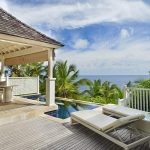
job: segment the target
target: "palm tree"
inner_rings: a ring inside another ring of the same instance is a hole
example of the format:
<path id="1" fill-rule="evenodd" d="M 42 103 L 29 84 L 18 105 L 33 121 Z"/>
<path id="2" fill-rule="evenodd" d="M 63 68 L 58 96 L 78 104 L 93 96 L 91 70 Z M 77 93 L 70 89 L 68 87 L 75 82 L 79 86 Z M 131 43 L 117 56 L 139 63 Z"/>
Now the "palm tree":
<path id="1" fill-rule="evenodd" d="M 92 82 L 88 82 L 88 86 L 89 88 L 87 90 L 83 91 L 83 94 L 87 94 L 91 97 L 95 97 L 95 98 L 97 97 L 102 98 L 107 102 L 105 103 L 115 102 L 113 101 L 119 98 L 123 98 L 123 93 L 120 88 L 118 88 L 116 84 L 112 84 L 108 81 L 106 81 L 102 83 L 101 80 L 95 80 Z"/>
<path id="2" fill-rule="evenodd" d="M 15 77 L 21 77 L 22 75 L 22 70 L 20 69 L 20 65 L 15 65 L 11 66 L 7 66 L 6 68 L 8 76 Z"/>
<path id="3" fill-rule="evenodd" d="M 102 84 L 101 80 L 95 80 L 92 82 L 93 81 L 89 81 L 87 82 L 88 90 L 87 88 L 84 92 L 83 90 L 83 94 L 87 94 L 91 97 L 95 97 L 100 95 L 100 89 L 102 88 Z"/>
<path id="4" fill-rule="evenodd" d="M 133 85 L 134 84 L 130 81 L 126 84 L 127 86 L 128 87 L 132 87 Z"/>
<path id="5" fill-rule="evenodd" d="M 72 64 L 68 66 L 67 63 L 67 61 L 63 62 L 64 61 L 57 61 L 55 65 L 54 66 L 54 71 L 53 69 L 54 75 L 54 76 L 56 79 L 56 95 L 60 97 L 64 97 L 75 98 L 79 93 L 79 87 L 82 85 L 86 84 L 87 80 L 85 79 L 77 80 L 79 76 L 79 70 L 76 69 L 76 66 Z"/>
<path id="6" fill-rule="evenodd" d="M 123 93 L 121 89 L 119 88 L 118 87 L 116 84 L 112 84 L 108 81 L 106 81 L 102 84 L 101 95 L 101 96 L 105 98 L 107 103 L 111 102 L 113 100 L 117 100 L 119 98 L 123 98 Z"/>
<path id="7" fill-rule="evenodd" d="M 18 65 L 8 66 L 7 69 L 9 73 L 9 76 L 11 76 L 24 77 L 31 76 L 29 77 L 34 76 L 43 75 L 45 72 L 45 67 L 43 63 L 44 62 L 40 62 L 38 63 L 26 64 Z"/>

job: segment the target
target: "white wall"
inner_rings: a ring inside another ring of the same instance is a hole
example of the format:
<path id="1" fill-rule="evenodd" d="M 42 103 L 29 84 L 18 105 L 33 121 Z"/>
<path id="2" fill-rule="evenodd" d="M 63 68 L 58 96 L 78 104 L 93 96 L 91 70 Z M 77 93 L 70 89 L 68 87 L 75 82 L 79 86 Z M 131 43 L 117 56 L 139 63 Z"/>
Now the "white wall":
<path id="1" fill-rule="evenodd" d="M 26 94 L 38 93 L 39 95 L 39 77 L 9 77 L 8 82 L 9 85 L 15 85 L 13 89 L 13 95 L 17 95 Z"/>

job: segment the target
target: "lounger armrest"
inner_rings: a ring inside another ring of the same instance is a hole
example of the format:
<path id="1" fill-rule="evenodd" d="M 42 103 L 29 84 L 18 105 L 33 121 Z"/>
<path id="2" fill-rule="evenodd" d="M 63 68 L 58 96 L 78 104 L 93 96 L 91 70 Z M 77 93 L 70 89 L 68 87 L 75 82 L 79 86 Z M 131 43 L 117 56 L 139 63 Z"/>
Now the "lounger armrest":
<path id="1" fill-rule="evenodd" d="M 131 116 L 123 117 L 117 120 L 113 123 L 112 124 L 111 128 L 105 130 L 105 132 L 108 132 L 114 130 L 112 129 L 116 129 L 127 125 L 135 122 L 140 120 L 144 119 L 144 115 L 140 114 L 139 115 L 135 115 Z"/>
<path id="2" fill-rule="evenodd" d="M 119 122 L 118 126 L 124 125 L 127 124 L 138 121 L 139 120 L 145 119 L 144 118 L 145 116 L 141 114 L 137 115 L 130 116 L 124 117 L 123 117 L 119 119 L 118 120 Z"/>

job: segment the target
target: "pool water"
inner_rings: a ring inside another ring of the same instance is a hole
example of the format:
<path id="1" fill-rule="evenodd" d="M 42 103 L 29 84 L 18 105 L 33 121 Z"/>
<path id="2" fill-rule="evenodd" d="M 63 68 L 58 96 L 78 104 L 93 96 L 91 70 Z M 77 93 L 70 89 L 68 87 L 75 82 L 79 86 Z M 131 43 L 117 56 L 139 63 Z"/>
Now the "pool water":
<path id="1" fill-rule="evenodd" d="M 77 103 L 65 101 L 60 100 L 56 100 L 56 104 L 58 105 L 58 110 L 46 112 L 45 114 L 59 118 L 64 119 L 70 117 L 71 113 L 77 111 L 85 110 L 89 110 L 99 107 L 99 105 L 89 105 Z"/>
<path id="2" fill-rule="evenodd" d="M 90 105 L 78 103 L 65 101 L 61 100 L 57 100 L 56 98 L 56 103 L 58 106 L 58 110 L 46 112 L 45 114 L 59 118 L 64 119 L 68 118 L 69 116 L 70 118 L 71 113 L 77 111 L 86 110 L 90 110 L 98 107 L 101 105 L 91 104 Z M 31 99 L 35 100 L 39 98 L 39 100 L 44 102 L 45 101 L 46 101 L 45 97 L 40 95 L 32 95 L 28 96 L 22 96 L 25 98 Z"/>

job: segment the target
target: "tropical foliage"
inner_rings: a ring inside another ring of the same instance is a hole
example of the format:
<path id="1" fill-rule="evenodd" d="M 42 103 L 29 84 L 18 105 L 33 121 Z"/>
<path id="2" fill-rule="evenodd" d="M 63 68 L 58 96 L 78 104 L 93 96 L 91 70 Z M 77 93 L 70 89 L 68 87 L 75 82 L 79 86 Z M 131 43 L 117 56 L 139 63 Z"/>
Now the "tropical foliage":
<path id="1" fill-rule="evenodd" d="M 13 77 L 18 76 L 16 77 L 20 76 L 22 77 L 33 76 L 41 76 L 45 74 L 45 67 L 43 63 L 33 63 L 31 64 L 27 64 L 17 65 L 9 66 L 7 67 L 7 71 L 8 75 Z"/>
<path id="2" fill-rule="evenodd" d="M 123 96 L 121 89 L 118 88 L 117 85 L 113 84 L 108 81 L 102 82 L 101 80 L 97 80 L 91 81 L 87 79 L 79 79 L 79 70 L 77 70 L 76 66 L 73 64 L 68 65 L 66 60 L 65 62 L 61 61 L 57 61 L 54 66 L 53 72 L 54 76 L 55 79 L 56 77 L 56 96 L 61 97 L 71 98 L 100 103 L 116 103 L 117 98 L 122 98 Z M 45 94 L 46 81 L 48 69 L 47 65 L 43 63 L 31 63 L 33 64 L 20 65 L 16 65 L 7 67 L 7 72 L 6 70 L 7 75 L 14 77 L 40 76 L 40 93 Z M 80 89 L 82 86 L 86 87 L 86 90 L 82 91 L 82 93 Z"/>
<path id="3" fill-rule="evenodd" d="M 103 101 L 103 103 L 113 103 L 111 102 L 115 103 L 118 98 L 123 98 L 123 93 L 120 88 L 118 88 L 116 84 L 112 84 L 108 81 L 103 82 L 100 80 L 95 80 L 92 82 L 93 81 L 88 82 L 88 86 L 89 86 L 88 90 L 86 90 L 82 93 L 86 94 L 92 98 L 94 98 L 94 101 L 98 99 L 101 101 Z"/>
<path id="4" fill-rule="evenodd" d="M 150 88 L 150 77 L 149 79 L 138 80 L 131 82 L 130 80 L 127 84 L 127 87 L 131 87 L 142 88 Z M 148 72 L 149 74 L 150 76 L 150 71 Z"/>
<path id="5" fill-rule="evenodd" d="M 91 97 L 93 97 L 100 96 L 102 91 L 101 92 L 102 87 L 102 83 L 101 80 L 96 80 L 92 81 L 94 82 L 90 81 L 87 83 L 88 89 L 83 91 L 83 94 L 87 95 Z"/>
<path id="6" fill-rule="evenodd" d="M 143 80 L 135 81 L 134 86 L 140 88 L 150 88 L 150 79 L 145 79 L 147 80 Z"/>
<path id="7" fill-rule="evenodd" d="M 77 70 L 75 65 L 72 64 L 68 66 L 67 63 L 67 61 L 63 62 L 62 61 L 58 61 L 54 66 L 54 76 L 56 79 L 56 95 L 60 97 L 66 97 L 64 98 L 69 97 L 74 98 L 78 95 L 80 94 L 79 89 L 81 85 L 85 85 L 88 81 L 85 79 L 78 80 L 79 74 L 79 70 Z"/>

